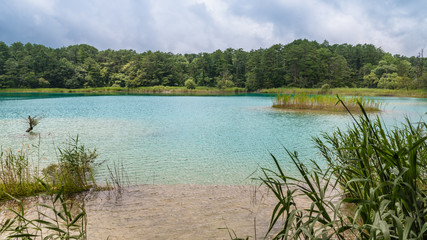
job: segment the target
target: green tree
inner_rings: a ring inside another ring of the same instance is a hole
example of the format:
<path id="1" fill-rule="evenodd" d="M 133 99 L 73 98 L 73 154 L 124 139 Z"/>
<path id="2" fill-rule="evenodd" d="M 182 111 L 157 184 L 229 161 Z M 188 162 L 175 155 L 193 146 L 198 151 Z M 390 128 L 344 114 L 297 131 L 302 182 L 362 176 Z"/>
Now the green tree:
<path id="1" fill-rule="evenodd" d="M 329 67 L 330 77 L 330 83 L 332 87 L 340 87 L 347 86 L 349 85 L 350 71 L 347 62 L 345 58 L 339 55 L 335 56 L 331 58 L 331 63 Z"/>
<path id="2" fill-rule="evenodd" d="M 398 74 L 396 73 L 384 73 L 378 82 L 378 87 L 386 89 L 386 88 L 391 89 L 396 89 L 402 81 L 402 77 L 398 76 Z"/>
<path id="3" fill-rule="evenodd" d="M 84 60 L 84 62 L 83 67 L 87 73 L 85 77 L 85 81 L 84 85 L 86 86 L 93 87 L 98 87 L 105 86 L 105 83 L 102 81 L 101 76 L 101 70 L 99 65 L 93 58 L 89 57 Z"/>
<path id="4" fill-rule="evenodd" d="M 363 81 L 364 79 L 364 85 L 370 88 L 373 88 L 377 86 L 379 80 L 376 74 L 373 71 L 369 74 L 364 76 Z"/>
<path id="5" fill-rule="evenodd" d="M 260 49 L 258 50 L 253 50 L 249 53 L 248 58 L 248 60 L 246 66 L 246 81 L 245 85 L 248 90 L 250 91 L 254 91 L 260 89 L 264 87 L 263 84 L 262 73 L 260 67 L 261 57 L 264 50 Z"/>
<path id="6" fill-rule="evenodd" d="M 277 44 L 269 48 L 264 51 L 263 52 L 260 65 L 261 70 L 263 74 L 264 83 L 263 85 L 267 88 L 280 87 L 284 85 L 285 65 L 285 61 L 283 51 L 283 45 Z"/>
<path id="7" fill-rule="evenodd" d="M 9 58 L 10 57 L 9 52 L 9 48 L 4 42 L 0 41 L 0 76 L 4 74 L 5 72 L 5 63 Z"/>

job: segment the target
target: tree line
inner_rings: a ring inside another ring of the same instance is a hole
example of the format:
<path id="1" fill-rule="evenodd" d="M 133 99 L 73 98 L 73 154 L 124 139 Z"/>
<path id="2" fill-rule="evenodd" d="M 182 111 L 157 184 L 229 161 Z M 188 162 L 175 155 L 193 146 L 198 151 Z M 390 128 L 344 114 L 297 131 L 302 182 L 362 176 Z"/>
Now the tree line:
<path id="1" fill-rule="evenodd" d="M 423 56 L 409 57 L 387 53 L 371 44 L 337 44 L 331 45 L 326 41 L 320 44 L 315 41 L 301 39 L 285 45 L 277 44 L 270 47 L 247 51 L 236 49 L 217 50 L 211 53 L 175 54 L 169 52 L 149 51 L 138 53 L 134 50 L 106 50 L 100 51 L 94 47 L 86 44 L 75 45 L 54 49 L 43 45 L 17 42 L 8 45 L 0 41 L 0 88 L 75 88 L 120 86 L 118 87 L 169 86 L 183 86 L 188 79 L 199 86 L 216 87 L 220 88 L 239 87 L 253 91 L 265 88 L 290 87 L 313 88 L 327 84 L 331 87 L 361 87 L 397 89 L 401 88 L 410 89 L 427 87 L 426 61 L 423 61 Z"/>

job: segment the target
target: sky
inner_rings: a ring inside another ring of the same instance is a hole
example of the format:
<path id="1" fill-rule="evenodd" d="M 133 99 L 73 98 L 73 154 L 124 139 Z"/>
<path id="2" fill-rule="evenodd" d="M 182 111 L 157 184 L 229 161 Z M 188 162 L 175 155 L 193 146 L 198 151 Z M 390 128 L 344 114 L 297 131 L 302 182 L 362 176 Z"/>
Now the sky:
<path id="1" fill-rule="evenodd" d="M 387 52 L 408 56 L 417 56 L 421 49 L 427 49 L 427 0 L 241 0 L 0 0 L 0 40 L 9 45 L 15 42 L 41 44 L 54 48 L 78 44 L 89 44 L 101 50 L 110 49 L 133 49 L 140 53 L 148 50 L 178 53 L 189 53 L 212 52 L 218 49 L 241 48 L 247 51 L 254 49 L 267 48 L 275 44 L 287 44 L 297 39 L 315 40 L 321 44 L 325 39 L 331 44 L 373 44 Z"/>

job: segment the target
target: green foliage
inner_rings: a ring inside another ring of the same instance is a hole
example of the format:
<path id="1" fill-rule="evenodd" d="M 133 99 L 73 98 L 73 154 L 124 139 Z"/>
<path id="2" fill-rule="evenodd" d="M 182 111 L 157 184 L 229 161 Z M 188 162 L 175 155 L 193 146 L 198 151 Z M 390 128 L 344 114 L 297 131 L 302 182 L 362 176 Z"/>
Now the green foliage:
<path id="1" fill-rule="evenodd" d="M 188 89 L 194 89 L 196 88 L 196 84 L 193 79 L 189 79 L 185 81 L 185 87 Z"/>
<path id="2" fill-rule="evenodd" d="M 222 80 L 218 82 L 218 88 L 223 89 L 229 88 L 233 88 L 235 86 L 233 82 L 230 80 Z"/>
<path id="3" fill-rule="evenodd" d="M 354 117 L 354 125 L 345 132 L 338 130 L 330 135 L 324 133 L 323 138 L 314 138 L 315 143 L 329 165 L 326 169 L 319 168 L 315 161 L 311 161 L 314 168 L 309 168 L 299 160 L 298 155 L 286 150 L 293 163 L 297 167 L 300 177 L 290 177 L 285 174 L 278 160 L 272 155 L 278 171 L 264 169 L 263 183 L 272 191 L 278 201 L 271 218 L 269 232 L 273 231 L 273 226 L 280 224 L 281 228 L 274 239 L 427 239 L 427 186 L 425 181 L 427 176 L 427 126 L 425 122 L 413 123 L 408 120 L 402 127 L 388 130 L 378 117 L 373 122 L 361 107 L 363 114 L 357 121 Z M 303 196 L 311 201 L 311 207 L 304 209 L 299 209 L 296 198 Z M 340 195 L 335 195 L 335 188 L 339 189 Z"/>
<path id="4" fill-rule="evenodd" d="M 320 44 L 315 41 L 299 39 L 285 45 L 277 44 L 265 49 L 259 49 L 248 52 L 238 49 L 217 50 L 211 53 L 185 54 L 177 54 L 149 51 L 137 54 L 134 50 L 111 50 L 99 51 L 94 47 L 84 44 L 70 46 L 57 49 L 48 48 L 42 45 L 14 43 L 9 46 L 0 41 L 0 88 L 37 88 L 44 87 L 72 89 L 98 87 L 127 87 L 132 88 L 157 86 L 184 87 L 186 80 L 192 78 L 198 86 L 226 88 L 234 87 L 243 88 L 254 91 L 264 88 L 292 87 L 313 88 L 328 84 L 332 87 L 377 87 L 379 80 L 389 74 L 397 74 L 399 84 L 380 85 L 384 87 L 403 88 L 410 89 L 423 87 L 422 72 L 418 73 L 416 69 L 427 69 L 427 67 L 421 68 L 419 59 L 391 55 L 370 44 L 356 45 L 342 44 L 338 45 Z"/>

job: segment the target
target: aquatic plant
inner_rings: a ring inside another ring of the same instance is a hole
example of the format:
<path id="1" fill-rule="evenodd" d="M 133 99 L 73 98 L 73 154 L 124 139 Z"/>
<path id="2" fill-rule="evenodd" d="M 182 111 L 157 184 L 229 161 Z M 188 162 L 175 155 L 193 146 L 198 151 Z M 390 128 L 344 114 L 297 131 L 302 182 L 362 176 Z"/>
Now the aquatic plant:
<path id="1" fill-rule="evenodd" d="M 50 175 L 52 176 L 54 181 L 58 182 L 65 188 L 66 192 L 78 192 L 82 191 L 87 190 L 95 185 L 95 180 L 93 174 L 93 166 L 98 155 L 95 148 L 94 150 L 86 149 L 84 145 L 79 143 L 79 138 L 78 136 L 75 138 L 71 138 L 64 148 L 58 148 L 59 154 L 59 162 L 55 165 L 50 165 L 57 171 L 54 171 L 54 175 Z"/>
<path id="2" fill-rule="evenodd" d="M 66 240 L 73 239 L 78 239 L 83 240 L 87 239 L 87 217 L 83 202 L 81 206 L 76 205 L 75 200 L 71 201 L 66 199 L 64 193 L 64 187 L 58 191 L 50 187 L 41 180 L 38 179 L 39 184 L 43 187 L 46 194 L 47 203 L 43 204 L 37 204 L 36 213 L 37 218 L 29 219 L 28 214 L 24 207 L 22 201 L 13 197 L 12 198 L 18 205 L 18 209 L 7 209 L 14 215 L 0 223 L 0 237 L 4 237 L 7 239 L 41 240 L 62 239 Z"/>
<path id="3" fill-rule="evenodd" d="M 291 177 L 285 174 L 278 159 L 272 156 L 278 170 L 263 169 L 264 175 L 261 180 L 274 194 L 278 201 L 271 218 L 269 232 L 273 230 L 274 226 L 281 225 L 274 239 L 427 239 L 427 190 L 426 185 L 427 167 L 427 126 L 425 122 L 412 123 L 408 120 L 402 127 L 388 130 L 378 117 L 373 122 L 367 115 L 364 108 L 360 106 L 363 115 L 357 120 L 353 117 L 354 123 L 350 129 L 344 132 L 338 129 L 334 134 L 323 134 L 321 138 L 314 138 L 316 145 L 329 165 L 326 169 L 321 169 L 316 162 L 312 161 L 314 168 L 309 168 L 299 160 L 297 153 L 292 153 L 285 148 L 291 160 L 298 170 L 300 177 Z M 310 208 L 300 209 L 296 203 L 301 196 L 311 200 Z"/>
<path id="4" fill-rule="evenodd" d="M 33 195 L 42 191 L 42 187 L 34 180 L 34 177 L 37 176 L 36 170 L 31 167 L 28 157 L 27 149 L 24 148 L 19 151 L 15 153 L 11 150 L 2 151 L 0 154 L 0 200 L 4 199 L 9 197 L 6 193 L 18 197 L 23 196 L 28 196 Z"/>
<path id="5" fill-rule="evenodd" d="M 78 137 L 72 138 L 67 142 L 65 146 L 58 148 L 59 153 L 58 158 L 58 162 L 50 165 L 45 168 L 40 172 L 34 163 L 30 162 L 28 158 L 29 154 L 29 149 L 22 149 L 18 152 L 14 152 L 9 149 L 0 153 L 0 200 L 8 199 L 10 195 L 17 197 L 32 196 L 45 190 L 35 178 L 43 176 L 46 183 L 50 186 L 57 189 L 64 187 L 65 193 L 81 192 L 97 185 L 93 176 L 93 168 L 97 155 L 96 150 L 87 149 L 84 145 L 80 143 Z"/>
<path id="6" fill-rule="evenodd" d="M 312 95 L 306 94 L 300 93 L 302 94 L 280 94 L 276 95 L 273 105 L 274 108 L 292 109 L 313 110 L 340 111 L 346 111 L 345 107 L 338 103 L 340 98 L 338 96 L 328 95 Z M 360 103 L 366 111 L 380 111 L 381 103 L 375 100 L 371 99 L 367 99 L 363 97 L 343 97 L 342 100 L 347 108 L 352 111 L 360 110 L 358 103 Z"/>

